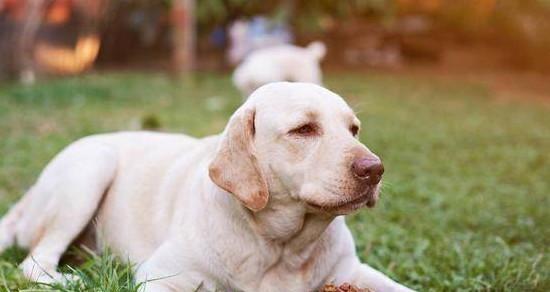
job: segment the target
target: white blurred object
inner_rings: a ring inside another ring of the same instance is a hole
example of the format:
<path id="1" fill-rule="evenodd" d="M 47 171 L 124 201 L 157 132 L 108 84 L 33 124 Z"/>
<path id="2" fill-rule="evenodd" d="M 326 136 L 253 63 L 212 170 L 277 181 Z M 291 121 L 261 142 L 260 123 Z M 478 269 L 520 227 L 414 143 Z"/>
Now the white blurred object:
<path id="1" fill-rule="evenodd" d="M 230 47 L 228 51 L 228 59 L 231 64 L 235 64 L 239 62 L 246 54 L 249 49 L 249 45 L 246 40 L 247 30 L 248 30 L 246 21 L 239 20 L 234 22 L 230 27 L 229 30 L 230 43 Z"/>
<path id="2" fill-rule="evenodd" d="M 227 99 L 225 97 L 221 96 L 210 96 L 212 97 L 208 97 L 205 101 L 205 106 L 208 111 L 214 112 L 223 110 L 227 103 Z"/>
<path id="3" fill-rule="evenodd" d="M 322 85 L 322 72 L 319 64 L 326 54 L 326 47 L 322 42 L 316 41 L 311 43 L 306 47 L 300 47 L 292 45 L 283 45 L 256 50 L 246 57 L 244 61 L 237 67 L 233 75 L 233 82 L 245 98 L 256 89 L 265 84 L 272 82 L 282 81 L 307 82 Z"/>
<path id="4" fill-rule="evenodd" d="M 238 20 L 232 23 L 229 29 L 230 47 L 228 51 L 228 59 L 230 63 L 234 65 L 240 62 L 250 53 L 258 49 L 292 43 L 292 35 L 289 29 L 284 24 L 272 22 L 264 17 L 256 17 L 249 21 L 243 20 Z"/>
<path id="5" fill-rule="evenodd" d="M 36 80 L 36 76 L 34 70 L 30 69 L 25 69 L 20 72 L 20 82 L 25 85 L 30 85 L 34 84 Z"/>

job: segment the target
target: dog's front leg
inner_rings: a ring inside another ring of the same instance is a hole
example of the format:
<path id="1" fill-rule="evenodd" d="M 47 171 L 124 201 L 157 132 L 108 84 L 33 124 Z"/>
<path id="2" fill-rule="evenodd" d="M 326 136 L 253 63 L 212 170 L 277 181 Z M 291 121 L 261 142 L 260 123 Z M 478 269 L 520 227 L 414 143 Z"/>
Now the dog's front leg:
<path id="1" fill-rule="evenodd" d="M 414 291 L 394 281 L 387 276 L 366 264 L 360 262 L 356 256 L 344 258 L 338 263 L 334 279 L 337 283 L 344 282 L 348 282 L 361 288 L 368 288 L 376 292 L 412 292 Z"/>
<path id="2" fill-rule="evenodd" d="M 356 266 L 354 276 L 352 282 L 359 287 L 365 286 L 366 287 L 372 287 L 373 290 L 377 292 L 411 292 L 414 291 L 394 281 L 382 273 L 374 269 L 368 265 L 363 263 L 358 263 Z"/>
<path id="3" fill-rule="evenodd" d="M 214 291 L 216 288 L 215 282 L 209 280 L 207 276 L 197 271 L 196 264 L 188 261 L 193 258 L 190 244 L 180 242 L 176 240 L 168 240 L 163 244 L 153 253 L 151 257 L 138 267 L 136 274 L 136 283 L 142 283 L 144 292 L 168 292 L 191 291 Z"/>

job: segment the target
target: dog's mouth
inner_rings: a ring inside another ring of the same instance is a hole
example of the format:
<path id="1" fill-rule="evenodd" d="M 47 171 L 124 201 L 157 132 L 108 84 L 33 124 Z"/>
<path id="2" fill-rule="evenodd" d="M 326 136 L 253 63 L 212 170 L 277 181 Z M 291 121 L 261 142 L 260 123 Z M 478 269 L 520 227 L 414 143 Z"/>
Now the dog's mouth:
<path id="1" fill-rule="evenodd" d="M 336 202 L 332 202 L 320 203 L 308 201 L 307 204 L 312 207 L 316 209 L 324 212 L 331 213 L 339 215 L 343 215 L 348 214 L 361 208 L 365 206 L 371 208 L 375 206 L 377 199 L 377 194 L 375 190 L 370 190 L 357 197 L 347 200 L 343 200 Z"/>

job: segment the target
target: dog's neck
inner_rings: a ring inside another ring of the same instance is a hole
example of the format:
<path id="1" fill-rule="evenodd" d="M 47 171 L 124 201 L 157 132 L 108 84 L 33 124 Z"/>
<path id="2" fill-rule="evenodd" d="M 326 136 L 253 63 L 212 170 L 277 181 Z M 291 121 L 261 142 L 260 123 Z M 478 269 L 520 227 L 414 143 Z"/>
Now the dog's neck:
<path id="1" fill-rule="evenodd" d="M 262 262 L 267 265 L 262 273 L 272 269 L 301 270 L 313 259 L 317 257 L 326 246 L 325 242 L 331 238 L 331 233 L 326 229 L 331 229 L 331 223 L 336 221 L 335 216 L 308 212 L 305 206 L 299 202 L 293 201 L 286 196 L 279 196 L 272 194 L 266 207 L 260 211 L 254 212 L 248 209 L 231 194 L 223 190 L 212 183 L 213 190 L 211 199 L 216 200 L 216 204 L 211 205 L 217 208 L 213 211 L 223 215 L 219 218 L 231 221 L 230 225 L 237 230 L 244 232 L 241 243 L 255 245 L 255 248 L 246 248 L 246 250 L 256 250 L 255 257 L 262 257 Z"/>
<path id="2" fill-rule="evenodd" d="M 279 196 L 272 194 L 268 204 L 263 210 L 254 213 L 243 207 L 243 212 L 247 213 L 247 221 L 258 236 L 266 242 L 283 247 L 288 252 L 299 253 L 311 246 L 319 239 L 335 217 L 331 215 L 314 213 L 308 212 L 304 205 L 286 196 Z"/>
<path id="3" fill-rule="evenodd" d="M 287 194 L 271 192 L 269 201 L 265 208 L 257 212 L 254 212 L 248 209 L 230 193 L 220 188 L 208 179 L 219 202 L 227 207 L 221 209 L 222 212 L 233 210 L 226 214 L 232 220 L 237 220 L 236 225 L 247 226 L 258 238 L 260 243 L 268 244 L 278 248 L 282 248 L 288 252 L 299 254 L 311 248 L 314 244 L 323 234 L 327 228 L 336 217 L 333 215 L 308 212 L 306 206 L 287 195 Z"/>

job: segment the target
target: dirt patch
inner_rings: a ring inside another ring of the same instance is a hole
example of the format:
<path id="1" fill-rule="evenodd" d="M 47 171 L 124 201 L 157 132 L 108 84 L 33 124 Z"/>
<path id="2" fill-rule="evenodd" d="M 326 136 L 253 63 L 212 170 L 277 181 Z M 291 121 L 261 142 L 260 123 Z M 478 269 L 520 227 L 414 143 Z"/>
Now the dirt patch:
<path id="1" fill-rule="evenodd" d="M 348 283 L 344 283 L 338 286 L 334 284 L 330 283 L 332 284 L 327 284 L 322 287 L 319 291 L 320 292 L 374 292 L 373 290 L 366 288 L 360 288 L 354 285 Z"/>

